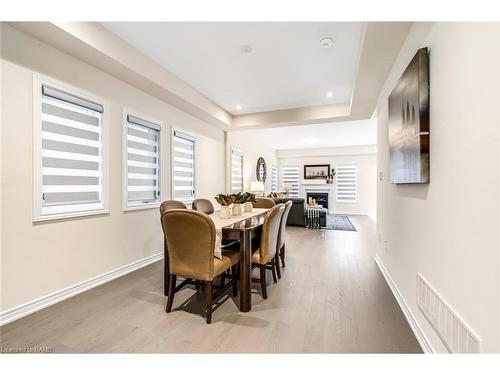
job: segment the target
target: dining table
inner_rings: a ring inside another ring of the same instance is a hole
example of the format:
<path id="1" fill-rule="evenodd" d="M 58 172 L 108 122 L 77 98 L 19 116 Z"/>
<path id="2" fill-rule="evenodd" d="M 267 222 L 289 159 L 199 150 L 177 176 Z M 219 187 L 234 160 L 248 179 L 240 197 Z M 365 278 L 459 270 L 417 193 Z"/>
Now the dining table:
<path id="1" fill-rule="evenodd" d="M 214 222 L 216 229 L 222 236 L 222 240 L 231 241 L 239 241 L 239 292 L 240 297 L 239 302 L 239 310 L 243 312 L 247 312 L 251 310 L 251 284 L 252 262 L 252 239 L 260 237 L 261 234 L 265 216 L 269 209 L 263 208 L 255 208 L 250 212 L 243 212 L 238 216 L 233 216 L 227 219 L 221 219 L 218 212 L 209 215 Z"/>

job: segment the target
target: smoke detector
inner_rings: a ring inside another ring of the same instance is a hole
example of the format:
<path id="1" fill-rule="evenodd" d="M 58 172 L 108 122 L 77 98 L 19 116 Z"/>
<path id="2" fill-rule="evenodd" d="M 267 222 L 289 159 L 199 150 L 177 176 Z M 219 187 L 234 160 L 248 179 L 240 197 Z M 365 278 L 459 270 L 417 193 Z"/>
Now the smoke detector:
<path id="1" fill-rule="evenodd" d="M 333 39 L 329 37 L 325 37 L 320 40 L 320 48 L 325 49 L 330 49 L 333 44 Z"/>
<path id="2" fill-rule="evenodd" d="M 248 45 L 242 45 L 240 48 L 243 53 L 251 53 L 252 51 L 252 47 Z"/>

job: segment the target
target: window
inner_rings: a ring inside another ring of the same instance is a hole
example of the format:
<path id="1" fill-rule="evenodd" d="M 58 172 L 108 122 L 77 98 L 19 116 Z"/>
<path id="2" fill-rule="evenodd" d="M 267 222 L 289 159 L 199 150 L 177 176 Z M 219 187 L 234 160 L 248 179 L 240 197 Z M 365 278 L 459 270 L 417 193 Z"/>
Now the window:
<path id="1" fill-rule="evenodd" d="M 282 186 L 285 191 L 285 184 L 291 184 L 291 188 L 289 192 L 289 197 L 298 197 L 300 189 L 300 171 L 299 166 L 285 166 L 281 168 L 282 182 Z"/>
<path id="2" fill-rule="evenodd" d="M 357 198 L 357 167 L 354 165 L 339 165 L 336 172 L 337 182 L 337 186 L 336 201 L 340 203 L 355 203 Z"/>
<path id="3" fill-rule="evenodd" d="M 173 199 L 181 201 L 188 204 L 194 200 L 195 194 L 195 138 L 184 133 L 174 131 L 173 140 L 173 158 L 172 156 L 173 164 Z"/>
<path id="4" fill-rule="evenodd" d="M 233 149 L 231 151 L 231 192 L 234 193 L 243 192 L 243 153 L 242 153 Z"/>
<path id="5" fill-rule="evenodd" d="M 105 172 L 103 119 L 104 107 L 99 101 L 77 91 L 37 80 L 34 86 L 34 201 L 34 221 L 45 220 L 102 213 L 107 212 L 107 196 Z"/>
<path id="6" fill-rule="evenodd" d="M 278 177 L 277 166 L 273 164 L 271 166 L 271 191 L 273 192 L 277 192 L 278 190 Z"/>
<path id="7" fill-rule="evenodd" d="M 156 122 L 148 121 L 130 114 L 126 114 L 126 144 L 124 147 L 126 154 L 124 158 L 126 162 L 126 169 L 124 175 L 124 209 L 134 209 L 154 207 L 161 201 L 160 195 L 160 125 Z"/>

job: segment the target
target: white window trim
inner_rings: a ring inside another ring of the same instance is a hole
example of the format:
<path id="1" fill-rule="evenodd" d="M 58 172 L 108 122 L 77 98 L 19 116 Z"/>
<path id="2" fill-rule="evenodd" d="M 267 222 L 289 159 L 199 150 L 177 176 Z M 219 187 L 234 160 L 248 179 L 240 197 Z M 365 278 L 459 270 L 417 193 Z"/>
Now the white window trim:
<path id="1" fill-rule="evenodd" d="M 33 222 L 38 222 L 58 220 L 62 219 L 96 215 L 109 214 L 109 136 L 109 119 L 108 115 L 109 107 L 108 102 L 103 98 L 74 86 L 53 79 L 45 76 L 33 73 L 33 135 L 32 139 L 33 161 L 33 199 L 32 204 Z M 95 102 L 101 104 L 104 109 L 101 119 L 102 133 L 102 148 L 101 152 L 102 174 L 102 190 L 101 195 L 102 207 L 83 211 L 78 211 L 64 212 L 53 214 L 42 214 L 42 186 L 43 180 L 42 175 L 42 85 L 46 84 L 59 89 Z"/>
<path id="2" fill-rule="evenodd" d="M 171 179 L 170 199 L 174 200 L 174 153 L 174 137 L 175 131 L 185 134 L 194 139 L 194 180 L 193 184 L 194 188 L 194 196 L 193 200 L 196 198 L 198 191 L 197 164 L 198 166 L 198 141 L 196 136 L 191 131 L 172 125 L 171 127 L 170 142 L 170 146 L 171 150 L 170 155 L 170 181 Z M 186 204 L 191 206 L 192 201 Z"/>
<path id="3" fill-rule="evenodd" d="M 301 191 L 301 186 L 302 182 L 300 168 L 301 166 L 297 164 L 289 164 L 285 165 L 281 165 L 279 174 L 281 175 L 281 179 L 277 180 L 279 181 L 279 185 L 281 185 L 281 189 L 283 190 L 283 168 L 298 168 L 298 186 L 297 197 L 300 197 Z"/>
<path id="4" fill-rule="evenodd" d="M 150 209 L 159 209 L 160 205 L 161 205 L 165 190 L 163 185 L 162 170 L 162 166 L 163 162 L 162 158 L 163 142 L 163 125 L 161 121 L 137 111 L 123 106 L 122 111 L 122 188 L 122 208 L 123 212 Z M 128 122 L 127 115 L 131 115 L 155 124 L 160 127 L 158 144 L 159 150 L 158 154 L 159 164 L 158 181 L 160 189 L 160 200 L 159 202 L 128 205 L 128 151 L 127 130 Z"/>
<path id="5" fill-rule="evenodd" d="M 335 202 L 339 204 L 356 204 L 358 201 L 358 189 L 359 185 L 358 174 L 359 169 L 357 164 L 339 164 L 335 166 L 337 172 L 339 167 L 355 167 L 356 169 L 356 184 L 355 191 L 356 195 L 354 200 L 347 201 L 345 200 L 339 200 L 338 197 L 337 193 L 338 185 L 338 181 L 337 174 L 335 177 L 336 181 L 335 186 Z"/>
<path id="6" fill-rule="evenodd" d="M 231 150 L 230 155 L 230 163 L 229 184 L 230 182 L 229 190 L 232 191 L 232 156 L 233 152 L 236 153 L 240 154 L 242 157 L 242 190 L 243 194 L 245 192 L 244 181 L 244 163 L 245 155 L 243 151 L 239 149 L 232 147 L 229 149 Z"/>
<path id="7" fill-rule="evenodd" d="M 278 164 L 274 163 L 271 163 L 271 169 L 270 167 L 271 175 L 271 191 L 276 192 L 280 191 L 279 190 L 279 168 Z M 275 168 L 276 172 L 276 191 L 273 191 L 273 168 Z"/>

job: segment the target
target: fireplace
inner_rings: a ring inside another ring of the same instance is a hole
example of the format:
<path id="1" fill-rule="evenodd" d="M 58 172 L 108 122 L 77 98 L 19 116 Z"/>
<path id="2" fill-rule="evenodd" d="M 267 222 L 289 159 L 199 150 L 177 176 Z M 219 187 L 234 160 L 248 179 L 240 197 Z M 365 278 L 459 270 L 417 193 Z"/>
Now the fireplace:
<path id="1" fill-rule="evenodd" d="M 307 195 L 306 201 L 309 202 L 309 199 L 310 197 L 316 200 L 316 203 L 323 206 L 323 208 L 328 208 L 329 195 L 328 193 L 316 192 L 308 192 Z"/>

